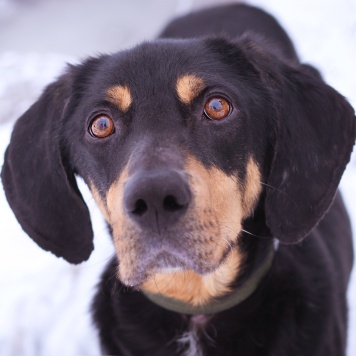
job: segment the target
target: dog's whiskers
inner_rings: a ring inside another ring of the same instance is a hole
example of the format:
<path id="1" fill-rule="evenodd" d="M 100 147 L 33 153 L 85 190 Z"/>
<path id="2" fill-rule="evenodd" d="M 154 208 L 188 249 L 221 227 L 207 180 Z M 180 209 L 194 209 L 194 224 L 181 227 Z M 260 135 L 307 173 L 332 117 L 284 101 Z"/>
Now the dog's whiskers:
<path id="1" fill-rule="evenodd" d="M 246 233 L 252 236 L 263 239 L 270 239 L 274 237 L 270 236 L 260 236 L 252 233 L 244 229 L 241 229 L 241 231 Z"/>
<path id="2" fill-rule="evenodd" d="M 269 184 L 265 183 L 261 181 L 260 180 L 260 184 L 261 184 L 267 187 L 275 190 L 283 194 L 284 195 L 291 201 L 296 205 L 297 205 L 296 201 L 284 191 L 280 189 Z"/>
<path id="3" fill-rule="evenodd" d="M 232 241 L 228 240 L 226 237 L 222 237 L 222 238 L 226 243 L 228 246 L 230 251 L 228 252 L 232 251 L 234 246 L 233 245 Z"/>

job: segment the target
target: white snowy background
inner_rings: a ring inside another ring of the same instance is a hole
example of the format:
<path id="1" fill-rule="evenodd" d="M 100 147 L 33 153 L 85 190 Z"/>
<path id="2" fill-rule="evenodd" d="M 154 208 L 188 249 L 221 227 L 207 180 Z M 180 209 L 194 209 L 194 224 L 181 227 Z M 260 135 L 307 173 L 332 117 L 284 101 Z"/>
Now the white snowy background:
<path id="1" fill-rule="evenodd" d="M 91 210 L 95 234 L 95 250 L 89 261 L 78 266 L 73 266 L 43 251 L 28 238 L 18 225 L 0 187 L 0 356 L 39 356 L 100 355 L 97 335 L 90 318 L 90 305 L 100 274 L 109 258 L 113 255 L 113 249 L 101 217 L 86 187 L 80 182 L 81 189 Z M 38 96 L 42 89 L 60 73 L 66 62 L 76 63 L 83 57 L 105 50 L 112 51 L 132 45 L 146 39 L 150 39 L 169 18 L 206 4 L 220 3 L 216 0 L 172 0 L 170 7 L 165 0 L 154 0 L 152 7 L 141 8 L 136 4 L 145 2 L 105 2 L 114 5 L 116 12 L 125 5 L 124 17 L 127 21 L 117 29 L 125 29 L 125 37 L 118 30 L 116 44 L 96 38 L 91 34 L 93 41 L 93 49 L 80 49 L 80 42 L 74 43 L 72 49 L 62 48 L 59 30 L 57 39 L 51 38 L 52 33 L 46 28 L 34 36 L 30 21 L 36 22 L 41 18 L 31 7 L 28 17 L 20 1 L 0 0 L 0 166 L 3 160 L 3 153 L 8 143 L 13 122 Z M 320 69 L 326 81 L 344 95 L 356 108 L 356 0 L 256 0 L 250 2 L 271 11 L 289 32 L 303 61 L 313 64 Z M 356 160 L 355 153 L 341 181 L 341 187 L 352 221 L 356 235 Z M 348 351 L 348 356 L 356 356 L 356 273 L 354 273 L 349 290 L 350 317 Z M 71 12 L 72 16 L 64 19 L 63 28 L 73 24 L 75 16 L 69 4 L 77 4 L 77 16 L 85 16 L 80 10 L 80 0 L 66 1 L 62 0 L 62 12 L 55 12 L 50 20 L 60 24 L 62 15 Z M 5 30 L 17 24 L 8 20 L 17 16 L 27 16 L 25 24 L 17 35 L 21 37 L 24 45 L 20 48 Z M 86 11 L 90 12 L 90 5 L 95 13 L 94 1 L 87 1 Z M 47 3 L 47 11 L 51 11 L 50 4 L 54 6 L 54 0 Z M 107 48 L 100 47 L 104 42 L 109 44 Z M 66 36 L 65 41 L 70 41 L 72 37 Z M 35 9 L 37 0 L 32 0 Z M 48 52 L 44 44 L 48 43 Z M 150 20 L 151 15 L 157 18 Z M 114 31 L 111 23 L 110 31 Z"/>

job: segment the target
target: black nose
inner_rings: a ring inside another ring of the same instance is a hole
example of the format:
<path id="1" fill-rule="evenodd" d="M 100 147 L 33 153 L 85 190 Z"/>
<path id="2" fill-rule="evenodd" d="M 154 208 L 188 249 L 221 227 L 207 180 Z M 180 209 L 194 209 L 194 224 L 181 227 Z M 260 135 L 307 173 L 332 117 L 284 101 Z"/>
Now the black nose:
<path id="1" fill-rule="evenodd" d="M 190 202 L 191 193 L 182 173 L 174 170 L 161 170 L 159 171 L 141 172 L 133 175 L 125 185 L 124 192 L 124 206 L 127 213 L 131 219 L 143 229 L 159 232 L 165 230 L 174 225 L 185 212 Z"/>

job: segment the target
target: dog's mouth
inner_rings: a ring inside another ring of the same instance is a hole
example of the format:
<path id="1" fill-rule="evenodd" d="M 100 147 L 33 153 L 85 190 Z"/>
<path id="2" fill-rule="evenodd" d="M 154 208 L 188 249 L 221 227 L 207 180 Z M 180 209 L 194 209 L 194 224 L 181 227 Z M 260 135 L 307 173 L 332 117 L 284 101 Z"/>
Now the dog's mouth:
<path id="1" fill-rule="evenodd" d="M 210 240 L 210 236 L 194 234 L 188 231 L 183 232 L 178 233 L 170 232 L 161 235 L 155 234 L 142 234 L 127 236 L 116 243 L 117 254 L 119 262 L 118 273 L 118 277 L 123 284 L 138 287 L 150 279 L 154 279 L 155 276 L 164 274 L 171 275 L 184 271 L 192 271 L 197 274 L 202 275 L 208 274 L 216 270 L 232 249 L 234 244 L 230 241 L 226 239 L 217 244 Z M 129 241 L 133 242 L 128 244 Z"/>
<path id="2" fill-rule="evenodd" d="M 142 257 L 134 267 L 131 262 L 131 268 L 129 271 L 125 268 L 121 266 L 125 264 L 122 258 L 119 265 L 118 276 L 122 283 L 129 286 L 139 288 L 147 281 L 151 279 L 154 279 L 157 274 L 169 274 L 191 269 L 192 265 L 186 264 L 184 260 L 178 256 L 166 251 L 162 251 L 157 254 L 148 253 L 148 256 L 140 256 Z"/>
<path id="3" fill-rule="evenodd" d="M 194 305 L 203 305 L 208 302 L 231 291 L 230 287 L 238 274 L 244 257 L 236 244 L 228 240 L 221 239 L 220 243 L 216 244 L 212 242 L 208 243 L 209 235 L 196 235 L 198 242 L 186 231 L 179 234 L 169 233 L 159 236 L 151 236 L 150 243 L 147 243 L 147 236 L 130 236 L 136 241 L 132 245 L 132 249 L 128 250 L 126 245 L 121 249 L 120 244 L 116 243 L 117 253 L 119 262 L 118 267 L 118 279 L 124 284 L 135 289 L 161 295 Z M 203 239 L 207 243 L 200 243 Z"/>

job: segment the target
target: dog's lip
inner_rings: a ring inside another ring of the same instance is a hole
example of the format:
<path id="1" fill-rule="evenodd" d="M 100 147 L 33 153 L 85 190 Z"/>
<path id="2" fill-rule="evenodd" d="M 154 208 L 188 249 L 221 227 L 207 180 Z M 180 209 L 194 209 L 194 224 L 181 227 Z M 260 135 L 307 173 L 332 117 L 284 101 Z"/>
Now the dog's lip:
<path id="1" fill-rule="evenodd" d="M 200 275 L 205 275 L 215 271 L 227 256 L 232 247 L 231 243 L 226 246 L 226 250 L 221 255 L 219 260 L 206 258 L 199 256 L 199 252 L 191 245 L 182 243 L 181 230 L 179 234 L 175 232 L 175 237 L 181 238 L 172 238 L 172 235 L 166 235 L 156 234 L 148 236 L 144 235 L 138 240 L 132 255 L 125 254 L 123 255 L 118 254 L 119 265 L 118 272 L 118 278 L 125 285 L 137 288 L 146 281 L 158 274 L 170 274 L 180 271 L 192 271 Z M 150 244 L 145 243 L 149 239 Z"/>
<path id="2" fill-rule="evenodd" d="M 185 270 L 192 269 L 192 264 L 170 252 L 164 251 L 156 254 L 152 253 L 147 253 L 145 258 L 138 258 L 139 263 L 134 267 L 130 271 L 130 276 L 125 276 L 121 275 L 119 267 L 119 278 L 123 284 L 132 287 L 137 287 L 143 284 L 147 280 L 153 276 L 158 273 L 173 273 L 181 270 Z"/>
<path id="3" fill-rule="evenodd" d="M 152 273 L 159 273 L 168 274 L 177 272 L 185 270 L 184 268 L 180 267 L 162 267 L 164 268 L 159 268 L 153 269 Z"/>
<path id="4" fill-rule="evenodd" d="M 138 289 L 148 280 L 158 274 L 174 274 L 175 272 L 186 271 L 193 271 L 198 274 L 203 275 L 208 274 L 215 271 L 227 257 L 231 252 L 230 248 L 222 257 L 222 259 L 217 263 L 211 263 L 211 261 L 205 261 L 200 265 L 195 264 L 193 260 L 184 254 L 173 253 L 172 251 L 162 250 L 158 253 L 153 253 L 147 252 L 144 257 L 136 259 L 138 260 L 138 264 L 130 269 L 130 275 L 124 276 L 120 274 L 120 267 L 118 277 L 121 282 L 127 286 Z"/>

